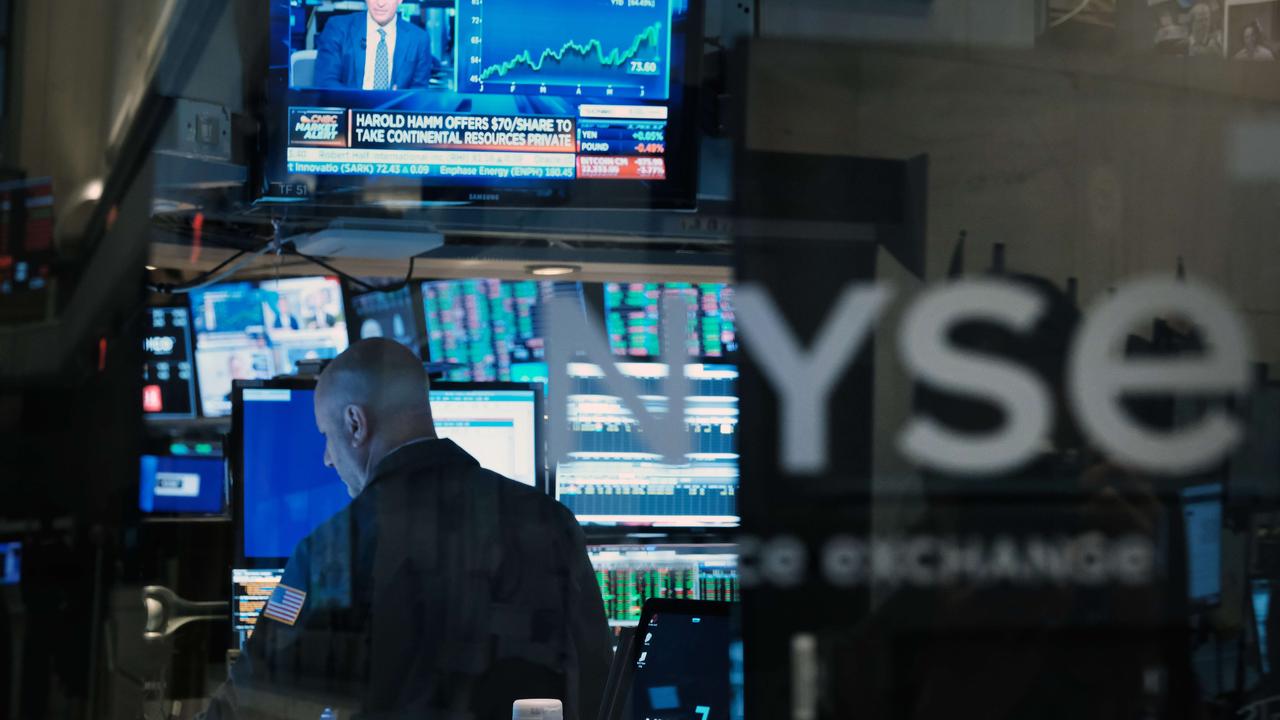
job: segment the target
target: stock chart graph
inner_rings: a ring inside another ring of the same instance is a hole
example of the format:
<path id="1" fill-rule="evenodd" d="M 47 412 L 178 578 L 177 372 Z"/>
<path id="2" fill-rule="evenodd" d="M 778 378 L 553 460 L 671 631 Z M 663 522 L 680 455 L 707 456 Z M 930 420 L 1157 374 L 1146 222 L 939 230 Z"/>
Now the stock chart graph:
<path id="1" fill-rule="evenodd" d="M 673 0 L 459 0 L 459 86 L 464 92 L 598 96 L 667 100 Z"/>

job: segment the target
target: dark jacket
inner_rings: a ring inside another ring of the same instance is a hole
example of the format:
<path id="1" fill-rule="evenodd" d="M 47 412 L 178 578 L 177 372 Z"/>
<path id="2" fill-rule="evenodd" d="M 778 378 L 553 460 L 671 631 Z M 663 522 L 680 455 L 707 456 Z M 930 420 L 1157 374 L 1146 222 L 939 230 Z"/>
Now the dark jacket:
<path id="1" fill-rule="evenodd" d="M 352 13 L 330 19 L 316 42 L 317 55 L 314 70 L 313 86 L 320 88 L 336 88 L 361 89 L 365 80 L 367 13 Z M 396 21 L 396 44 L 392 60 L 391 89 L 406 89 L 423 88 L 428 87 L 434 63 L 429 36 L 425 31 L 397 17 Z"/>
<path id="2" fill-rule="evenodd" d="M 425 440 L 403 446 L 379 462 L 367 487 L 352 503 L 301 542 L 289 562 L 281 584 L 232 671 L 232 680 L 215 697 L 208 717 L 318 717 L 325 707 L 336 708 L 341 718 L 509 718 L 515 698 L 552 697 L 564 700 L 566 720 L 594 720 L 609 664 L 610 638 L 601 598 L 577 522 L 564 506 L 538 491 L 481 468 L 475 460 L 450 440 Z"/>

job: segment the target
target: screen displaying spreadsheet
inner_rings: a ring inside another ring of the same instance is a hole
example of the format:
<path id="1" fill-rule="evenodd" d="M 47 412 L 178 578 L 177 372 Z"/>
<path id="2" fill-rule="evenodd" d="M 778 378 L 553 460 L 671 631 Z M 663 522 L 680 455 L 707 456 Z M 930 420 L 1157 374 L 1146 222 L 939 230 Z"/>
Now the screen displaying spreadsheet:
<path id="1" fill-rule="evenodd" d="M 684 384 L 674 383 L 677 390 L 685 390 L 684 427 L 688 442 L 683 463 L 669 464 L 647 442 L 634 409 L 626 407 L 621 398 L 611 393 L 600 366 L 573 362 L 567 367 L 569 388 L 565 420 L 569 425 L 569 447 L 557 459 L 555 470 L 556 495 L 584 524 L 697 527 L 734 525 L 738 521 L 736 502 L 738 480 L 736 367 L 731 365 L 692 364 L 684 366 Z M 661 363 L 618 363 L 624 381 L 633 383 L 641 404 L 660 422 L 666 411 L 669 368 Z"/>

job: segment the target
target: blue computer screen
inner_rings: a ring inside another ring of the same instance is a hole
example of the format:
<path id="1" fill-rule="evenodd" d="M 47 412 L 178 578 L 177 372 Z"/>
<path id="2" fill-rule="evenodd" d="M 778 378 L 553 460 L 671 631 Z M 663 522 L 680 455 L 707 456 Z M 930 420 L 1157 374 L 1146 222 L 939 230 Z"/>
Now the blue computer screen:
<path id="1" fill-rule="evenodd" d="M 1222 550 L 1221 545 L 1222 521 L 1222 487 L 1219 483 L 1188 487 L 1182 491 L 1187 551 L 1188 595 L 1193 602 L 1204 604 L 1215 604 L 1220 600 L 1221 590 Z"/>
<path id="2" fill-rule="evenodd" d="M 1267 621 L 1269 616 L 1270 592 L 1270 581 L 1262 578 L 1251 579 L 1250 593 L 1254 622 L 1254 627 L 1259 656 L 1260 666 L 1264 674 L 1270 674 L 1270 659 L 1268 653 Z"/>
<path id="3" fill-rule="evenodd" d="M 246 388 L 243 392 L 242 453 L 244 555 L 251 558 L 288 558 L 298 542 L 349 502 L 347 491 L 334 470 L 323 465 L 324 439 L 316 428 L 313 406 L 314 391 L 309 389 Z"/>
<path id="4" fill-rule="evenodd" d="M 7 585 L 17 585 L 21 580 L 21 542 L 0 543 L 0 586 Z"/>
<path id="5" fill-rule="evenodd" d="M 218 514 L 224 512 L 225 467 L 221 457 L 195 457 L 143 455 L 140 462 L 140 483 L 139 506 L 143 513 L 180 514 Z"/>
<path id="6" fill-rule="evenodd" d="M 349 495 L 335 471 L 323 465 L 324 439 L 316 428 L 313 409 L 313 389 L 244 388 L 243 393 L 243 510 L 244 556 L 250 558 L 288 558 L 297 543 L 349 503 Z M 526 484 L 541 488 L 544 470 L 537 464 L 536 392 L 532 390 L 442 389 L 432 389 L 430 398 L 438 436 L 455 441 L 484 467 Z"/>

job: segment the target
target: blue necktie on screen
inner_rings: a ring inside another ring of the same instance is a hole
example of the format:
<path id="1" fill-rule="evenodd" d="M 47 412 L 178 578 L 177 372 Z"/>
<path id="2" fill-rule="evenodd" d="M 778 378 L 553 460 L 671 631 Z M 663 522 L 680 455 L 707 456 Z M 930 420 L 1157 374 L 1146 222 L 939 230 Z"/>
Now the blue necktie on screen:
<path id="1" fill-rule="evenodd" d="M 375 65 L 373 83 L 373 90 L 384 90 L 390 87 L 389 65 L 389 55 L 386 37 L 386 31 L 383 27 L 376 30 L 381 37 L 375 51 Z"/>

